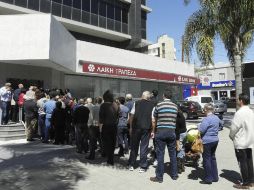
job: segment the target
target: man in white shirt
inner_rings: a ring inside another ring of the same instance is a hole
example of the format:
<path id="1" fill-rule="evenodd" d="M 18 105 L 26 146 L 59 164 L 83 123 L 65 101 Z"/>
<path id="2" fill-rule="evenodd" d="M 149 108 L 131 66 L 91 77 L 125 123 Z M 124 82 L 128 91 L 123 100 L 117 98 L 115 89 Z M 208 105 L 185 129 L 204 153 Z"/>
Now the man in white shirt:
<path id="1" fill-rule="evenodd" d="M 11 106 L 12 93 L 11 90 L 11 83 L 7 83 L 1 88 L 0 89 L 0 93 L 1 107 L 2 111 L 1 124 L 6 125 L 8 123 L 9 119 L 9 114 Z"/>
<path id="2" fill-rule="evenodd" d="M 242 178 L 242 182 L 239 184 L 235 184 L 234 187 L 238 189 L 249 189 L 249 187 L 254 187 L 254 176 L 253 167 L 252 150 L 254 143 L 254 112 L 248 107 L 249 101 L 249 97 L 245 94 L 240 94 L 239 97 L 237 104 L 241 107 L 240 108 L 236 113 L 233 119 L 232 124 L 230 130 L 230 137 L 233 141 L 235 149 L 236 156 L 240 167 L 240 170 Z"/>

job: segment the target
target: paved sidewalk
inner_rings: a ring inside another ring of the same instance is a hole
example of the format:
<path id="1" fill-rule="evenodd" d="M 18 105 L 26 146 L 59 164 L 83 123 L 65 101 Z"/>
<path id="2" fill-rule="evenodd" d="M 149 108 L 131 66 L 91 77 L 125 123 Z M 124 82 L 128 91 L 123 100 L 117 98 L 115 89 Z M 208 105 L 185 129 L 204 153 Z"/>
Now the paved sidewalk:
<path id="1" fill-rule="evenodd" d="M 126 169 L 127 158 L 118 159 L 115 167 L 108 167 L 101 164 L 104 160 L 100 158 L 93 162 L 89 162 L 83 158 L 86 156 L 75 153 L 75 148 L 71 146 L 61 146 L 41 144 L 39 141 L 28 143 L 24 141 L 0 142 L 0 189 L 3 190 L 76 190 L 153 190 L 157 189 L 164 190 L 172 189 L 175 190 L 193 189 L 198 190 L 204 189 L 209 190 L 216 189 L 227 190 L 232 189 L 233 181 L 235 182 L 240 179 L 239 170 L 235 156 L 232 142 L 228 138 L 229 129 L 224 129 L 220 134 L 220 141 L 217 152 L 217 156 L 220 179 L 219 182 L 211 185 L 203 185 L 199 184 L 204 172 L 201 167 L 195 168 L 191 167 L 187 167 L 185 173 L 180 175 L 179 181 L 172 181 L 168 174 L 168 155 L 165 156 L 166 168 L 166 172 L 164 176 L 164 182 L 161 184 L 149 182 L 149 177 L 154 176 L 155 169 L 151 166 L 147 172 L 142 174 L 138 173 L 138 169 L 132 172 Z"/>

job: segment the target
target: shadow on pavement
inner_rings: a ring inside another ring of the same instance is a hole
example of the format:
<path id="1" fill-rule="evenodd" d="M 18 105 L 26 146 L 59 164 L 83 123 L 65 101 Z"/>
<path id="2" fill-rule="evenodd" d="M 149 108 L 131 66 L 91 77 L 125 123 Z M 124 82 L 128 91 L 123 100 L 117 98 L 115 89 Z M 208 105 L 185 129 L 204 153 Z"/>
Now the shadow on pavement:
<path id="1" fill-rule="evenodd" d="M 236 182 L 241 181 L 241 177 L 239 173 L 237 172 L 236 171 L 223 169 L 221 175 L 220 173 L 220 177 L 224 178 L 229 181 L 233 183 L 238 183 Z"/>
<path id="2" fill-rule="evenodd" d="M 89 175 L 87 168 L 87 164 L 94 164 L 102 167 L 103 158 L 99 158 L 94 161 L 87 161 L 84 154 L 77 154 L 75 151 L 75 147 L 67 145 L 57 145 L 43 144 L 38 141 L 35 141 L 30 143 L 0 145 L 0 189 L 7 190 L 20 190 L 18 189 L 27 190 L 49 190 L 47 189 L 55 190 L 73 190 L 77 185 L 78 181 L 87 179 Z M 126 164 L 124 160 L 116 158 L 114 169 L 123 169 Z"/>
<path id="3" fill-rule="evenodd" d="M 196 167 L 196 168 L 192 170 L 190 174 L 188 175 L 188 179 L 195 180 L 200 180 L 198 179 L 203 180 L 205 176 L 204 169 L 199 167 Z"/>

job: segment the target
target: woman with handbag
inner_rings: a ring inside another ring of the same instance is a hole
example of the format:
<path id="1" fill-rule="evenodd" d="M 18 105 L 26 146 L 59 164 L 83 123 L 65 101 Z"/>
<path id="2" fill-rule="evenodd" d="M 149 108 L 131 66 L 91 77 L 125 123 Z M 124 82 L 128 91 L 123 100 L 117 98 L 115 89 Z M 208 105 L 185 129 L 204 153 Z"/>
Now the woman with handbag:
<path id="1" fill-rule="evenodd" d="M 206 116 L 202 121 L 199 127 L 198 128 L 201 135 L 202 140 L 203 144 L 203 154 L 202 152 L 204 171 L 205 169 L 205 177 L 203 181 L 200 181 L 201 184 L 212 184 L 212 182 L 217 182 L 218 180 L 218 172 L 216 159 L 215 154 L 219 140 L 218 135 L 220 123 L 221 122 L 219 118 L 215 115 L 213 114 L 214 110 L 214 108 L 213 104 L 209 103 L 204 106 L 204 109 Z"/>

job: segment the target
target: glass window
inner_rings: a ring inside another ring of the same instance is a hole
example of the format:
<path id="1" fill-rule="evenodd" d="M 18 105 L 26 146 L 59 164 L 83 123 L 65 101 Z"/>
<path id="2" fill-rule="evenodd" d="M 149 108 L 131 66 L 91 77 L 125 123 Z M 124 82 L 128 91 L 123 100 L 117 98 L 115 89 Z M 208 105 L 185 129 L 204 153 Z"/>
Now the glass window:
<path id="1" fill-rule="evenodd" d="M 72 0 L 63 0 L 63 4 L 68 6 L 72 6 Z"/>
<path id="2" fill-rule="evenodd" d="M 210 97 L 201 97 L 201 103 L 209 103 L 213 102 L 212 98 Z"/>
<path id="3" fill-rule="evenodd" d="M 81 0 L 73 0 L 73 7 L 79 9 L 81 9 Z"/>
<path id="4" fill-rule="evenodd" d="M 145 20 L 147 20 L 147 13 L 146 12 L 142 10 L 141 13 L 141 18 Z"/>
<path id="5" fill-rule="evenodd" d="M 52 2 L 52 11 L 51 11 L 53 15 L 60 16 L 61 18 L 61 4 Z"/>
<path id="6" fill-rule="evenodd" d="M 120 21 L 121 21 L 121 8 L 117 7 L 115 7 L 115 20 Z"/>
<path id="7" fill-rule="evenodd" d="M 82 22 L 89 24 L 90 24 L 90 13 L 86 12 L 87 11 L 82 11 Z"/>
<path id="8" fill-rule="evenodd" d="M 98 15 L 95 14 L 91 14 L 91 24 L 95 26 L 98 26 Z"/>
<path id="9" fill-rule="evenodd" d="M 82 0 L 82 10 L 89 12 L 90 12 L 90 0 Z"/>
<path id="10" fill-rule="evenodd" d="M 79 21 L 81 21 L 81 10 L 79 9 L 73 8 L 72 11 L 72 20 Z"/>
<path id="11" fill-rule="evenodd" d="M 107 6 L 107 18 L 114 19 L 114 6 L 109 4 Z"/>
<path id="12" fill-rule="evenodd" d="M 219 73 L 219 80 L 225 80 L 225 73 Z"/>
<path id="13" fill-rule="evenodd" d="M 122 22 L 124 23 L 128 23 L 128 11 L 126 9 L 122 9 Z"/>
<path id="14" fill-rule="evenodd" d="M 103 28 L 106 28 L 106 18 L 102 16 L 99 16 L 99 26 Z"/>
<path id="15" fill-rule="evenodd" d="M 39 11 L 39 0 L 29 0 L 28 3 L 28 8 L 31 9 L 38 11 Z"/>
<path id="16" fill-rule="evenodd" d="M 27 0 L 15 0 L 15 5 L 23 7 L 27 7 Z"/>
<path id="17" fill-rule="evenodd" d="M 95 14 L 98 14 L 98 7 L 99 1 L 97 0 L 92 0 L 91 3 L 91 12 Z"/>
<path id="18" fill-rule="evenodd" d="M 99 9 L 99 15 L 106 17 L 106 3 L 102 2 L 100 2 Z"/>
<path id="19" fill-rule="evenodd" d="M 14 0 L 0 0 L 7 3 L 12 4 L 14 3 Z"/>
<path id="20" fill-rule="evenodd" d="M 69 19 L 71 19 L 71 7 L 63 5 L 62 8 L 62 17 Z"/>
<path id="21" fill-rule="evenodd" d="M 40 3 L 40 11 L 46 13 L 50 13 L 50 8 L 51 2 L 48 0 L 41 0 Z"/>
<path id="22" fill-rule="evenodd" d="M 62 0 L 52 0 L 52 1 L 57 3 L 62 4 Z"/>

